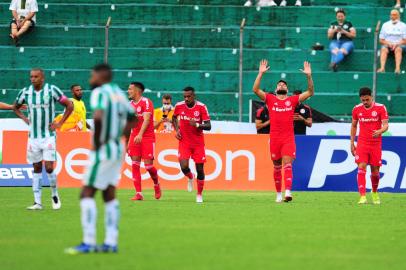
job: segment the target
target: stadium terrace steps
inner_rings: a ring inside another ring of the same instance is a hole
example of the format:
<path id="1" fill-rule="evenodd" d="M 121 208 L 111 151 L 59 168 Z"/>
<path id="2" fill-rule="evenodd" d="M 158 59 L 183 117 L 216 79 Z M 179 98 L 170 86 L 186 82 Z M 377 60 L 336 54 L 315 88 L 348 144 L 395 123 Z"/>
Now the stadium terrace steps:
<path id="1" fill-rule="evenodd" d="M 125 90 L 130 81 L 141 81 L 150 89 L 154 92 L 165 92 L 180 91 L 187 85 L 193 85 L 199 91 L 218 93 L 225 92 L 238 93 L 238 72 L 200 71 L 150 70 L 119 70 L 115 72 L 115 81 Z M 340 72 L 336 73 L 328 72 L 314 72 L 314 80 L 317 94 L 322 93 L 336 94 L 345 93 L 352 93 L 355 95 L 360 87 L 371 85 L 372 77 L 372 72 Z M 73 70 L 66 69 L 62 70 L 45 70 L 47 81 L 52 83 L 63 89 L 69 89 L 70 85 L 74 83 L 80 83 L 85 89 L 88 86 L 89 70 Z M 277 81 L 282 78 L 286 79 L 289 83 L 290 90 L 300 89 L 304 90 L 307 86 L 307 82 L 303 74 L 298 71 L 291 72 L 279 71 L 275 70 L 265 75 L 262 85 L 263 90 L 272 91 Z M 398 76 L 391 73 L 386 73 L 378 75 L 378 93 L 402 93 L 406 94 L 406 76 Z M 29 84 L 29 70 L 4 70 L 0 70 L 0 75 L 2 82 L 0 89 L 20 89 Z M 244 93 L 251 93 L 253 83 L 257 74 L 256 70 L 248 72 L 244 72 L 243 89 Z"/>
<path id="2" fill-rule="evenodd" d="M 148 25 L 190 25 L 192 21 L 194 25 L 228 26 L 239 25 L 243 17 L 247 19 L 247 26 L 259 26 L 324 27 L 328 26 L 335 17 L 334 7 L 313 7 L 263 8 L 259 11 L 255 8 L 248 8 L 241 6 L 202 6 L 197 9 L 193 6 L 167 5 L 142 4 L 126 5 L 115 5 L 113 11 L 111 5 L 98 5 L 76 4 L 63 5 L 57 4 L 49 4 L 45 10 L 45 5 L 40 5 L 37 21 L 39 25 L 43 24 L 84 25 L 104 25 L 110 15 L 114 25 L 135 25 L 139 24 Z M 377 20 L 388 21 L 390 8 L 354 7 L 347 7 L 348 18 L 356 27 L 375 27 Z M 8 9 L 8 4 L 0 4 L 0 24 L 7 24 L 10 20 L 10 13 Z"/>
<path id="3" fill-rule="evenodd" d="M 392 7 L 393 5 L 392 1 L 384 0 L 318 0 L 302 0 L 302 4 L 305 6 L 338 6 L 357 5 L 361 6 L 384 7 Z M 179 0 L 148 0 L 148 4 L 160 4 L 183 5 L 231 5 L 240 6 L 244 4 L 245 0 Z M 109 0 L 105 1 L 99 0 L 70 0 L 71 3 L 98 4 L 133 4 L 142 1 L 126 0 Z M 66 3 L 68 0 L 51 0 L 47 1 L 41 0 L 38 4 L 43 4 Z M 293 5 L 297 0 L 288 0 L 288 5 Z M 4 0 L 0 0 L 0 3 L 8 3 L 11 1 Z M 276 0 L 276 4 L 280 2 L 280 0 Z M 253 0 L 254 3 L 257 0 Z"/>
<path id="4" fill-rule="evenodd" d="M 189 48 L 182 49 L 160 48 L 151 49 L 139 48 L 114 48 L 109 50 L 109 61 L 113 67 L 121 69 L 144 70 L 154 69 L 183 70 L 237 71 L 239 64 L 239 55 L 237 49 Z M 0 47 L 1 60 L 0 65 L 11 69 L 22 68 L 26 69 L 35 66 L 46 67 L 50 69 L 89 69 L 95 64 L 103 60 L 104 48 L 76 47 L 22 47 L 18 48 Z M 269 59 L 271 68 L 276 70 L 295 71 L 303 67 L 303 61 L 310 61 L 315 71 L 329 71 L 330 52 L 324 51 L 272 49 L 268 50 L 248 49 L 244 51 L 244 70 L 257 70 L 259 61 L 263 59 Z M 371 71 L 373 60 L 373 50 L 357 50 L 339 67 L 341 71 Z M 393 70 L 393 62 L 391 57 L 388 62 L 387 71 Z M 406 60 L 401 67 L 406 68 Z"/>
<path id="5" fill-rule="evenodd" d="M 157 48 L 161 47 L 210 48 L 239 48 L 239 27 L 187 27 L 147 26 L 117 27 L 113 26 L 109 32 L 110 47 L 116 48 L 129 47 Z M 278 27 L 247 27 L 245 30 L 244 47 L 261 49 L 270 48 L 310 48 L 317 42 L 324 45 L 326 50 L 328 49 L 327 28 L 316 28 L 312 27 L 304 28 L 288 27 L 290 28 Z M 93 27 L 43 26 L 39 25 L 33 33 L 23 38 L 20 42 L 20 46 L 77 46 L 100 47 L 104 46 L 104 28 L 100 27 Z M 370 28 L 361 28 L 357 30 L 357 38 L 355 42 L 356 49 L 373 49 L 373 33 Z M 7 36 L 9 32 L 7 24 L 0 28 L 0 36 Z M 0 39 L 0 46 L 12 45 L 12 39 Z"/>

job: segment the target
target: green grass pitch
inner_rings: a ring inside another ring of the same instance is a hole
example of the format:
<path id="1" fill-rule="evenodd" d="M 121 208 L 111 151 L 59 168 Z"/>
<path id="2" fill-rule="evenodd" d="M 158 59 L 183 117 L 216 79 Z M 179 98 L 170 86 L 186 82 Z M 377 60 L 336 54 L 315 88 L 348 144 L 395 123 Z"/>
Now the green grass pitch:
<path id="1" fill-rule="evenodd" d="M 98 254 L 71 256 L 62 253 L 65 248 L 81 242 L 81 229 L 79 217 L 78 189 L 60 189 L 63 206 L 59 212 L 51 210 L 49 188 L 43 190 L 44 211 L 30 212 L 24 209 L 33 201 L 30 188 L 0 188 L 0 270 L 27 269 L 59 269 L 79 270 L 126 269 L 130 270 L 157 269 L 173 270 L 190 269 L 329 269 L 406 269 L 406 194 L 381 194 L 382 205 L 357 205 L 358 194 L 354 193 L 296 192 L 293 203 L 283 204 L 274 203 L 274 193 L 256 192 L 232 192 L 206 191 L 204 205 L 196 205 L 194 195 L 183 191 L 164 191 L 162 201 L 152 200 L 152 191 L 144 191 L 145 201 L 136 203 L 129 201 L 132 190 L 119 190 L 118 195 L 121 205 L 119 254 Z M 98 194 L 98 240 L 102 241 L 104 234 L 103 217 L 105 212 Z"/>

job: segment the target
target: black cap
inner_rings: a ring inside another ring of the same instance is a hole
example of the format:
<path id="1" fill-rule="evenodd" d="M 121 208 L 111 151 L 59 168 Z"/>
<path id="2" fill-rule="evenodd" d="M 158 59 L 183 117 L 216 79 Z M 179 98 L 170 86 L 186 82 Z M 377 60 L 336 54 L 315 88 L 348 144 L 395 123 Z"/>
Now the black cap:
<path id="1" fill-rule="evenodd" d="M 280 79 L 282 80 L 280 80 L 276 83 L 279 84 L 281 82 L 283 82 L 287 87 L 288 85 L 288 83 L 284 80 Z"/>

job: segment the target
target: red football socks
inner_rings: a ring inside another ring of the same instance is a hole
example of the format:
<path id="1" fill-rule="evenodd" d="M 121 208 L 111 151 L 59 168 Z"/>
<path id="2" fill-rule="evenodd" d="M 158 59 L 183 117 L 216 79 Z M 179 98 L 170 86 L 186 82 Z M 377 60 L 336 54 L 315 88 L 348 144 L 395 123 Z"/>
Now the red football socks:
<path id="1" fill-rule="evenodd" d="M 282 186 L 282 165 L 276 165 L 278 166 L 274 166 L 274 177 L 275 187 L 277 192 L 281 192 Z"/>
<path id="2" fill-rule="evenodd" d="M 158 176 L 156 168 L 152 165 L 145 165 L 146 170 L 147 170 L 150 175 L 152 180 L 153 180 L 154 184 L 155 185 L 159 184 L 158 181 Z"/>
<path id="3" fill-rule="evenodd" d="M 292 164 L 285 164 L 283 167 L 284 171 L 284 175 L 285 189 L 287 190 L 291 190 L 292 188 L 292 181 L 293 175 L 292 168 Z"/>
<path id="4" fill-rule="evenodd" d="M 140 162 L 137 161 L 133 161 L 132 164 L 132 172 L 134 188 L 135 188 L 136 192 L 142 192 L 141 183 L 141 177 L 140 166 Z"/>
<path id="5" fill-rule="evenodd" d="M 380 176 L 379 172 L 375 172 L 377 173 L 371 173 L 371 178 L 372 188 L 372 192 L 377 192 L 379 184 Z"/>
<path id="6" fill-rule="evenodd" d="M 197 193 L 198 195 L 202 195 L 203 190 L 204 186 L 204 182 L 206 181 L 203 180 L 197 180 Z"/>
<path id="7" fill-rule="evenodd" d="M 187 177 L 189 178 L 187 179 L 193 179 L 194 177 L 193 173 L 190 171 L 186 174 L 184 175 Z"/>
<path id="8" fill-rule="evenodd" d="M 358 189 L 361 196 L 365 196 L 366 194 L 366 170 L 359 167 L 357 177 Z"/>

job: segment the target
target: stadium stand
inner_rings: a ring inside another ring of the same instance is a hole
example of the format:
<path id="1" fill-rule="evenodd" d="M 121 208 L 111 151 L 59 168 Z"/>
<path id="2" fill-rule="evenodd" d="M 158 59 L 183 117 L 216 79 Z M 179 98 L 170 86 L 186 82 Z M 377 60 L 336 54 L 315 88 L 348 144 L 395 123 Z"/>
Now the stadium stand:
<path id="1" fill-rule="evenodd" d="M 239 26 L 242 18 L 247 18 L 244 42 L 244 120 L 248 121 L 249 109 L 249 99 L 255 98 L 251 92 L 253 82 L 256 75 L 259 59 L 266 58 L 270 60 L 272 72 L 264 78 L 264 88 L 271 91 L 276 81 L 282 77 L 289 81 L 291 90 L 305 88 L 306 80 L 299 71 L 305 59 L 313 64 L 316 95 L 307 103 L 322 112 L 340 119 L 349 119 L 353 105 L 358 102 L 357 92 L 360 87 L 372 84 L 373 44 L 373 33 L 377 21 L 387 22 L 393 2 L 384 0 L 354 1 L 332 0 L 302 1 L 304 7 L 250 8 L 242 6 L 244 1 L 236 0 L 152 0 L 148 1 L 112 0 L 105 1 L 89 0 L 58 0 L 40 1 L 36 30 L 21 40 L 20 47 L 15 47 L 8 38 L 10 14 L 8 8 L 10 1 L 0 0 L 0 74 L 1 80 L 0 93 L 1 101 L 13 102 L 18 90 L 29 84 L 28 73 L 31 67 L 38 66 L 45 69 L 48 80 L 57 85 L 67 93 L 70 85 L 75 82 L 87 87 L 90 67 L 103 60 L 104 27 L 107 17 L 111 16 L 109 61 L 116 70 L 115 79 L 124 90 L 129 82 L 135 80 L 142 81 L 151 92 L 146 94 L 158 105 L 161 93 L 172 93 L 175 101 L 181 99 L 181 89 L 188 84 L 197 88 L 199 98 L 209 106 L 215 120 L 238 120 L 238 98 Z M 334 73 L 328 70 L 329 61 L 327 28 L 335 16 L 335 7 L 342 7 L 348 10 L 348 18 L 357 29 L 358 36 L 355 42 L 355 51 L 340 67 L 340 72 Z M 400 120 L 406 115 L 406 75 L 393 75 L 393 59 L 389 59 L 387 73 L 378 75 L 378 101 L 386 104 L 393 121 Z M 310 48 L 317 42 L 325 46 L 325 51 L 314 51 Z M 11 112 L 1 112 L 0 117 L 14 117 Z M 90 91 L 86 90 L 84 95 L 87 103 Z M 406 61 L 403 61 L 402 70 L 406 70 Z"/>

